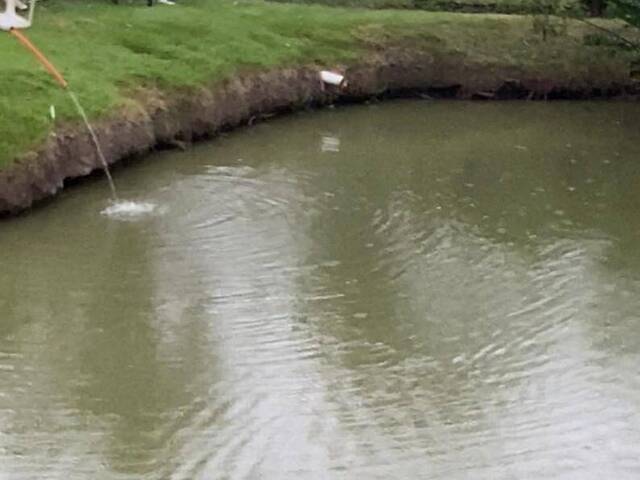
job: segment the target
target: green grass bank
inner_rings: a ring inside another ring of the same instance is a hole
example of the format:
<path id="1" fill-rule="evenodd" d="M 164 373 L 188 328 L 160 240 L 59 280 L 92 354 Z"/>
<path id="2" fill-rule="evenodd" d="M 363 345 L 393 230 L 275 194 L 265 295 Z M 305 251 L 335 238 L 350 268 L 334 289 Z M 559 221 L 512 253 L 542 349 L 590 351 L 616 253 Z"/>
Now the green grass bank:
<path id="1" fill-rule="evenodd" d="M 594 42 L 590 40 L 595 31 L 579 22 L 553 20 L 552 33 L 543 38 L 532 16 L 481 15 L 389 10 L 372 11 L 250 1 L 206 0 L 183 0 L 179 6 L 147 8 L 142 0 L 117 5 L 105 0 L 57 0 L 45 3 L 37 9 L 34 27 L 26 32 L 61 70 L 93 119 L 111 116 L 136 99 L 139 92 L 146 88 L 168 92 L 188 93 L 243 72 L 298 66 L 348 64 L 356 63 L 391 46 L 408 47 L 458 62 L 463 73 L 465 64 L 508 72 L 520 72 L 523 77 L 553 78 L 556 83 L 576 84 L 611 80 L 615 83 L 630 83 L 636 54 L 611 42 Z M 3 73 L 0 77 L 0 86 L 5 93 L 0 98 L 0 170 L 5 170 L 25 153 L 39 148 L 51 132 L 80 121 L 66 95 L 19 44 L 9 34 L 0 36 Z M 619 23 L 609 25 L 626 35 L 637 35 L 636 31 Z M 56 106 L 56 120 L 49 116 L 50 105 Z"/>
<path id="2" fill-rule="evenodd" d="M 317 4 L 355 8 L 380 9 L 414 9 L 430 11 L 438 11 L 476 13 L 530 14 L 547 12 L 553 8 L 563 12 L 578 12 L 584 8 L 581 0 L 558 0 L 554 6 L 549 1 L 531 0 L 269 0 L 278 2 L 308 4 Z"/>

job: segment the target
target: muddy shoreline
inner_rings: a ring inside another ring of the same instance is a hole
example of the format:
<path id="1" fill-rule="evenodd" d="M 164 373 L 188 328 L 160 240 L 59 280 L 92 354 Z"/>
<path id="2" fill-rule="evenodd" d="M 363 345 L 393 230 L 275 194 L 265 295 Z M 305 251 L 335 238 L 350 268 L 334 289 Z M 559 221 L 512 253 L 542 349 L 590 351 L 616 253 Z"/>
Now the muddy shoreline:
<path id="1" fill-rule="evenodd" d="M 630 74 L 584 74 L 569 80 L 538 75 L 534 72 L 469 63 L 450 56 L 439 58 L 430 53 L 388 49 L 358 64 L 332 67 L 345 73 L 349 83 L 345 89 L 323 85 L 318 78 L 319 67 L 282 68 L 266 72 L 248 72 L 198 91 L 166 93 L 147 90 L 135 96 L 137 101 L 108 118 L 94 123 L 107 160 L 110 164 L 163 147 L 179 147 L 194 141 L 212 138 L 219 132 L 278 113 L 340 102 L 358 102 L 374 97 L 421 96 L 427 98 L 493 99 L 620 98 L 638 96 L 640 87 Z M 5 216 L 22 212 L 59 192 L 67 181 L 86 176 L 102 166 L 85 128 L 78 125 L 54 131 L 40 149 L 24 155 L 6 170 L 0 172 L 0 215 Z"/>

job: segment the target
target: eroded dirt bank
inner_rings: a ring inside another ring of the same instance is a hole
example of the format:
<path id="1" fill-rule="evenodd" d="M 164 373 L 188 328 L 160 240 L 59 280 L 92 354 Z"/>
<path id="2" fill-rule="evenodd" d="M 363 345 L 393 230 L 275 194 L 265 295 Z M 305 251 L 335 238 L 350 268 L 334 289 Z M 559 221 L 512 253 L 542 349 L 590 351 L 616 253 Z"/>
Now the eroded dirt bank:
<path id="1" fill-rule="evenodd" d="M 590 98 L 638 94 L 640 88 L 627 69 L 600 71 L 598 64 L 574 76 L 542 74 L 513 67 L 507 68 L 459 60 L 450 55 L 440 58 L 430 54 L 402 49 L 388 49 L 360 63 L 342 68 L 349 82 L 343 91 L 331 86 L 324 88 L 318 77 L 319 67 L 286 68 L 267 72 L 246 73 L 206 89 L 187 93 L 175 92 L 171 94 L 149 91 L 136 95 L 136 103 L 95 124 L 107 161 L 111 164 L 162 146 L 169 146 L 211 137 L 221 130 L 254 121 L 264 115 L 311 106 L 319 106 L 339 101 L 357 101 L 380 95 L 424 94 L 460 98 Z M 53 132 L 39 150 L 26 154 L 8 169 L 0 173 L 0 214 L 18 213 L 61 190 L 66 180 L 82 177 L 102 167 L 85 127 L 78 125 Z"/>

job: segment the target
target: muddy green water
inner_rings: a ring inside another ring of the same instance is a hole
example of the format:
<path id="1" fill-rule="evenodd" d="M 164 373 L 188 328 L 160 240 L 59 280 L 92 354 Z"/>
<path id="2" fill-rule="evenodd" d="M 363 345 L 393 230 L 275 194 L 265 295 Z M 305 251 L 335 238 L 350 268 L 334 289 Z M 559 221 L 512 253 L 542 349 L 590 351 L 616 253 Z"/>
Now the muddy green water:
<path id="1" fill-rule="evenodd" d="M 0 226 L 0 479 L 531 479 L 622 480 L 640 477 L 640 105 L 605 103 L 524 103 L 401 102 L 294 115 L 234 133 L 185 153 L 162 153 L 114 173 L 121 197 L 157 203 L 154 214 L 134 219 L 101 216 L 109 191 L 102 177 L 72 188 L 44 208 Z"/>

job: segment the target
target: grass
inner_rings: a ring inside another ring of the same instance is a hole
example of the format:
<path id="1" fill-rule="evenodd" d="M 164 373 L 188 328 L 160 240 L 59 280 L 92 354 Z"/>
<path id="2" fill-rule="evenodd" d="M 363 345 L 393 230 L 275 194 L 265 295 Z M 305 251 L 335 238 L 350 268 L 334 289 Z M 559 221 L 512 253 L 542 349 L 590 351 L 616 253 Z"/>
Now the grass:
<path id="1" fill-rule="evenodd" d="M 476 13 L 532 14 L 542 12 L 552 0 L 270 0 L 275 1 L 308 4 L 317 4 L 355 8 L 380 9 L 414 9 L 430 11 L 442 11 Z M 554 7 L 564 11 L 580 11 L 583 7 L 581 0 L 558 0 L 558 5 Z"/>
<path id="2" fill-rule="evenodd" d="M 299 64 L 345 62 L 360 58 L 367 50 L 390 39 L 420 44 L 444 54 L 449 53 L 489 64 L 505 64 L 536 68 L 561 68 L 578 71 L 599 64 L 619 69 L 628 60 L 624 53 L 610 46 L 584 46 L 582 39 L 584 26 L 572 25 L 567 36 L 543 42 L 533 30 L 530 17 L 391 11 L 370 11 L 287 4 L 274 4 L 255 1 L 191 0 L 175 7 L 145 7 L 143 1 L 117 6 L 105 0 L 57 0 L 43 4 L 36 13 L 36 25 L 26 33 L 62 71 L 92 118 L 106 115 L 124 104 L 132 90 L 141 86 L 151 86 L 165 90 L 194 88 L 215 82 L 240 70 Z M 0 169 L 7 167 L 20 155 L 38 146 L 58 123 L 78 121 L 78 117 L 65 95 L 10 35 L 0 35 L 0 47 L 2 62 L 0 109 Z M 57 117 L 55 121 L 49 117 L 49 105 L 56 105 Z"/>

